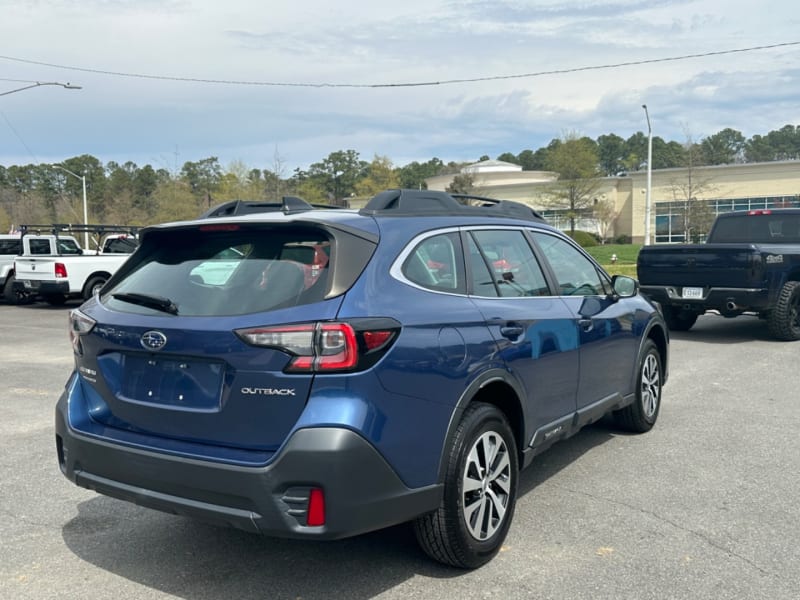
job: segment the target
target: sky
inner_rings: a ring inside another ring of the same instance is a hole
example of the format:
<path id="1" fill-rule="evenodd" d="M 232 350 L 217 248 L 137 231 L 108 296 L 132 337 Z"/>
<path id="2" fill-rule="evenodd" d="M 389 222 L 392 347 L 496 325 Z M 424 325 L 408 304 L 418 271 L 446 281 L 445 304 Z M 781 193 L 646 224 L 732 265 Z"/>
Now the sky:
<path id="1" fill-rule="evenodd" d="M 0 166 L 57 162 L 87 153 L 104 162 L 133 162 L 177 172 L 185 162 L 216 156 L 224 167 L 266 168 L 287 177 L 338 150 L 355 150 L 366 162 L 383 155 L 399 166 L 436 157 L 448 163 L 537 149 L 564 135 L 598 136 L 613 133 L 625 138 L 648 127 L 643 104 L 647 105 L 653 135 L 669 141 L 697 141 L 730 126 L 748 137 L 800 122 L 800 10 L 796 0 L 620 0 L 571 2 L 567 0 L 293 0 L 0 0 Z M 14 91 L 38 82 L 77 85 L 82 89 L 45 85 Z"/>

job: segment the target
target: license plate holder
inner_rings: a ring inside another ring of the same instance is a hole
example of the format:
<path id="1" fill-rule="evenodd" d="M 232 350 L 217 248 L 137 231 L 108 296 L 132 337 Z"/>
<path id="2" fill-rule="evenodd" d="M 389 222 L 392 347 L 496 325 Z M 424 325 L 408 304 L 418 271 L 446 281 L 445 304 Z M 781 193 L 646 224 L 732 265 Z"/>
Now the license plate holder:
<path id="1" fill-rule="evenodd" d="M 703 287 L 683 287 L 682 290 L 682 299 L 703 299 Z"/>

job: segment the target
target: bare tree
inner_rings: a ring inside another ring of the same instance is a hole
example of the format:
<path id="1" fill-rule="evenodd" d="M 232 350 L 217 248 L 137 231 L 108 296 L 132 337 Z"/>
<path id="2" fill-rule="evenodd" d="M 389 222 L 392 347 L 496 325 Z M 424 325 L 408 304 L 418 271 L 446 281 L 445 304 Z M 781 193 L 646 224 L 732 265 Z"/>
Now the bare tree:
<path id="1" fill-rule="evenodd" d="M 595 200 L 593 211 L 593 215 L 598 227 L 598 233 L 601 239 L 601 243 L 605 244 L 609 237 L 609 232 L 613 229 L 620 212 L 615 207 L 613 201 L 601 198 Z"/>
<path id="2" fill-rule="evenodd" d="M 698 172 L 698 167 L 702 162 L 702 147 L 694 142 L 690 133 L 686 131 L 685 154 L 685 162 L 682 176 L 674 178 L 668 182 L 674 200 L 676 205 L 681 204 L 681 209 L 683 220 L 684 241 L 688 242 L 702 239 L 709 231 L 715 217 L 714 212 L 706 202 L 698 197 L 710 195 L 716 189 L 710 177 L 702 175 Z"/>

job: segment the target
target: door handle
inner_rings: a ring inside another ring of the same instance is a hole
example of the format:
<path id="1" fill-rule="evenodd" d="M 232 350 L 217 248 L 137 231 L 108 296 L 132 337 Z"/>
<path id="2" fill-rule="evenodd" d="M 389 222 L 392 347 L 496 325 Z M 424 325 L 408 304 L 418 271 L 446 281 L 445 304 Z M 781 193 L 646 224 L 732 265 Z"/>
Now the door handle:
<path id="1" fill-rule="evenodd" d="M 592 330 L 593 328 L 593 323 L 592 319 L 587 318 L 583 318 L 578 321 L 579 325 L 584 332 L 588 332 Z"/>

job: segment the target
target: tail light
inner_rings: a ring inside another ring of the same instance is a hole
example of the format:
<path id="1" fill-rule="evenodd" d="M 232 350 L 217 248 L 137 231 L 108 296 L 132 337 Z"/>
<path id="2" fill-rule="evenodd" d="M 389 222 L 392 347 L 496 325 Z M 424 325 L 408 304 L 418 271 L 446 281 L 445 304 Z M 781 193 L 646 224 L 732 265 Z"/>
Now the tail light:
<path id="1" fill-rule="evenodd" d="M 67 278 L 67 272 L 65 264 L 63 263 L 56 262 L 54 266 L 55 276 L 57 278 Z"/>
<path id="2" fill-rule="evenodd" d="M 284 371 L 290 373 L 359 371 L 371 367 L 389 349 L 400 328 L 399 323 L 391 319 L 357 319 L 345 322 L 318 322 L 287 325 L 258 327 L 236 330 L 236 334 L 246 343 L 253 346 L 278 349 L 293 356 Z"/>
<path id="3" fill-rule="evenodd" d="M 82 354 L 82 350 L 80 342 L 80 337 L 89 333 L 94 327 L 97 322 L 76 309 L 69 312 L 69 331 L 70 341 L 74 351 L 77 354 Z"/>

